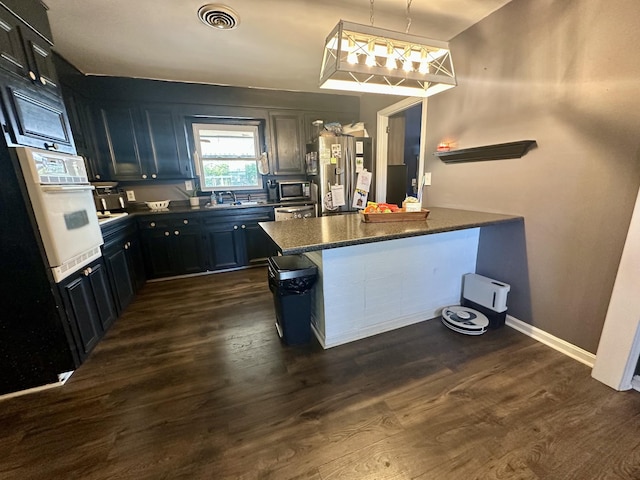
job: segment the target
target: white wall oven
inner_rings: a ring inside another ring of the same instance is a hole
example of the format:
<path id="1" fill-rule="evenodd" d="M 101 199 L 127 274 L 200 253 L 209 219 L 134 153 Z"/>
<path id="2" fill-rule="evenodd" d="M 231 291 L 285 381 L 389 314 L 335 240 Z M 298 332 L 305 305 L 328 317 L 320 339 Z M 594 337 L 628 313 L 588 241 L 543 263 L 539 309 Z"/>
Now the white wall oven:
<path id="1" fill-rule="evenodd" d="M 83 157 L 24 147 L 18 147 L 16 151 L 23 174 L 39 232 L 43 243 L 49 266 L 57 283 L 101 256 L 102 235 L 98 222 L 92 191 L 94 187 L 89 183 Z"/>

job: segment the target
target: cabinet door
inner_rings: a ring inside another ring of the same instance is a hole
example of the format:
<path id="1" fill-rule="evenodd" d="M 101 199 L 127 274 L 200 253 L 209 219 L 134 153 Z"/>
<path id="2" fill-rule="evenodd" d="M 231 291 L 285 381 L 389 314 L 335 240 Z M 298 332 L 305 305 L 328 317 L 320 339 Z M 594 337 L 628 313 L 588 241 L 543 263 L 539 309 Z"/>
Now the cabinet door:
<path id="1" fill-rule="evenodd" d="M 92 292 L 97 309 L 99 319 L 103 331 L 107 330 L 117 318 L 117 312 L 115 307 L 111 290 L 108 280 L 106 272 L 102 264 L 98 263 L 93 265 L 89 270 L 88 278 L 91 286 Z"/>
<path id="2" fill-rule="evenodd" d="M 269 117 L 271 138 L 270 173 L 277 175 L 304 174 L 305 170 L 304 155 L 305 153 L 303 133 L 303 120 L 302 115 L 296 113 L 270 112 Z"/>
<path id="3" fill-rule="evenodd" d="M 65 106 L 77 154 L 85 158 L 90 181 L 105 181 L 110 179 L 109 165 L 104 166 L 98 160 L 95 147 L 95 137 L 94 120 L 92 116 L 92 109 L 90 101 L 85 97 L 75 92 L 63 84 L 61 84 Z"/>
<path id="4" fill-rule="evenodd" d="M 230 223 L 214 223 L 206 226 L 205 229 L 207 241 L 208 255 L 208 268 L 211 270 L 216 270 L 234 268 L 244 265 L 245 261 L 243 237 L 242 230 L 238 224 Z"/>
<path id="5" fill-rule="evenodd" d="M 142 249 L 146 273 L 151 278 L 158 278 L 172 276 L 177 274 L 172 258 L 173 248 L 172 244 L 173 242 L 171 230 L 167 228 L 161 228 L 163 229 L 144 231 L 141 236 Z"/>
<path id="6" fill-rule="evenodd" d="M 142 110 L 144 121 L 144 133 L 146 137 L 149 150 L 149 163 L 148 174 L 156 173 L 158 179 L 172 179 L 189 178 L 193 176 L 188 160 L 185 155 L 186 143 L 184 136 L 179 135 L 178 123 L 170 109 L 150 108 L 144 106 Z"/>
<path id="7" fill-rule="evenodd" d="M 173 232 L 174 240 L 172 247 L 173 251 L 172 257 L 176 263 L 175 270 L 177 274 L 186 274 L 202 272 L 206 270 L 206 263 L 203 245 L 201 229 L 198 225 L 193 227 L 176 227 Z"/>
<path id="8" fill-rule="evenodd" d="M 245 233 L 245 239 L 247 254 L 247 259 L 248 265 L 260 265 L 265 264 L 268 257 L 277 255 L 277 249 L 268 235 L 256 224 L 250 224 L 246 226 Z"/>
<path id="9" fill-rule="evenodd" d="M 69 281 L 61 286 L 61 291 L 66 312 L 73 332 L 76 337 L 76 341 L 80 358 L 84 359 L 97 343 L 101 334 L 101 327 L 99 313 L 93 295 L 91 285 L 87 276 L 79 275 L 74 277 Z"/>
<path id="10" fill-rule="evenodd" d="M 51 47 L 41 37 L 31 30 L 27 28 L 21 28 L 22 39 L 25 46 L 27 58 L 31 67 L 29 73 L 30 80 L 39 85 L 47 92 L 59 98 L 61 93 L 58 90 L 58 83 L 53 62 L 51 55 Z"/>
<path id="11" fill-rule="evenodd" d="M 27 59 L 22 40 L 18 27 L 18 21 L 5 7 L 0 5 L 0 67 L 4 70 L 15 74 L 21 77 L 27 77 L 28 73 Z"/>
<path id="12" fill-rule="evenodd" d="M 246 251 L 246 265 L 258 265 L 265 264 L 267 257 L 277 255 L 277 249 L 270 238 L 258 224 L 258 222 L 264 222 L 273 221 L 272 217 L 268 215 L 260 217 L 253 217 L 243 220 L 241 225 L 244 235 L 244 240 Z"/>
<path id="13" fill-rule="evenodd" d="M 144 285 L 146 281 L 146 277 L 143 257 L 141 243 L 137 235 L 133 235 L 129 237 L 127 242 L 129 246 L 127 253 L 127 258 L 132 285 L 135 293 L 137 293 Z"/>
<path id="14" fill-rule="evenodd" d="M 124 245 L 118 244 L 103 253 L 108 272 L 111 280 L 111 284 L 115 298 L 118 312 L 122 312 L 127 307 L 134 297 L 134 288 L 132 283 L 131 276 L 127 254 L 128 246 L 125 241 Z"/>
<path id="15" fill-rule="evenodd" d="M 113 180 L 138 180 L 148 178 L 143 168 L 136 133 L 136 109 L 126 106 L 101 106 L 98 113 L 98 129 L 97 136 L 100 162 L 104 165 L 108 165 Z"/>
<path id="16" fill-rule="evenodd" d="M 10 128 L 5 128 L 5 134 L 9 145 L 24 145 L 44 149 L 55 150 L 70 153 L 76 153 L 65 109 L 61 100 L 47 97 L 30 87 L 15 84 L 4 87 L 2 94 L 7 108 L 7 120 Z"/>

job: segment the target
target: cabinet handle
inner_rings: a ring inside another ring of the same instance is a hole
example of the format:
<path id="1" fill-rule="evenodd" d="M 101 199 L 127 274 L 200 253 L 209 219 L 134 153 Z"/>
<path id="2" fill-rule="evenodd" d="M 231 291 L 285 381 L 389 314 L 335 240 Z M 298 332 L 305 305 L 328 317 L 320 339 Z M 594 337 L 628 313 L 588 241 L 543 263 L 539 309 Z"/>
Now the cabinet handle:
<path id="1" fill-rule="evenodd" d="M 124 248 L 126 251 L 129 247 L 128 243 L 125 243 Z"/>
<path id="2" fill-rule="evenodd" d="M 59 147 L 58 144 L 54 143 L 46 143 L 45 141 L 44 145 L 45 149 L 50 150 L 55 150 L 57 151 Z"/>
<path id="3" fill-rule="evenodd" d="M 169 236 L 171 234 L 167 231 L 163 234 L 165 234 L 165 236 Z"/>
<path id="4" fill-rule="evenodd" d="M 100 174 L 96 174 L 95 177 L 95 178 L 99 180 L 100 178 L 101 180 L 101 176 Z"/>
<path id="5" fill-rule="evenodd" d="M 184 219 L 183 222 L 185 225 L 188 224 L 189 221 L 186 219 Z"/>
<path id="6" fill-rule="evenodd" d="M 179 235 L 179 231 L 177 229 L 175 232 L 174 230 L 174 235 L 177 235 L 175 236 Z"/>
<path id="7" fill-rule="evenodd" d="M 151 226 L 152 228 L 156 226 L 156 223 L 155 222 L 151 222 L 150 224 L 150 228 Z"/>
<path id="8" fill-rule="evenodd" d="M 33 71 L 29 71 L 28 74 L 28 75 L 32 81 L 35 81 L 37 79 L 37 75 Z"/>
<path id="9" fill-rule="evenodd" d="M 234 230 L 237 230 L 238 228 L 237 224 L 236 226 L 235 224 L 233 227 Z"/>
<path id="10" fill-rule="evenodd" d="M 45 84 L 47 83 L 45 79 L 41 76 L 39 80 L 41 81 L 39 82 L 43 85 L 47 85 Z"/>
<path id="11" fill-rule="evenodd" d="M 142 174 L 142 179 L 147 179 L 147 175 L 146 174 Z"/>
<path id="12" fill-rule="evenodd" d="M 158 177 L 157 176 L 155 173 L 150 176 L 154 179 Z"/>
<path id="13" fill-rule="evenodd" d="M 243 229 L 247 228 L 246 227 L 244 224 L 240 227 Z"/>

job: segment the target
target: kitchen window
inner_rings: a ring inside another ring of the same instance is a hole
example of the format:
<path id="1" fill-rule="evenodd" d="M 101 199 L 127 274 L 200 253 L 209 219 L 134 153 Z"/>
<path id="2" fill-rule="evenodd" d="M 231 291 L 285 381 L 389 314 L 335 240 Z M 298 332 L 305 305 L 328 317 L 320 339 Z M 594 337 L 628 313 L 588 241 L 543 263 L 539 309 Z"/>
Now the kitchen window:
<path id="1" fill-rule="evenodd" d="M 224 189 L 231 190 L 262 189 L 262 181 L 258 171 L 258 162 L 260 158 L 259 122 L 247 122 L 238 124 L 218 123 L 194 123 L 193 128 L 196 151 L 195 161 L 200 183 L 200 189 L 204 191 Z"/>

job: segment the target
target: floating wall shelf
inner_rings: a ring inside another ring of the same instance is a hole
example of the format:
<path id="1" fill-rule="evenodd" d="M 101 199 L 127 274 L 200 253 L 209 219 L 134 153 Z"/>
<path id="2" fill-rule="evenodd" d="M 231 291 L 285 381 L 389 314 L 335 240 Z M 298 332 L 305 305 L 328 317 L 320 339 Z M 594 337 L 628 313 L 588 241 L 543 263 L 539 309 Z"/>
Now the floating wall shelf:
<path id="1" fill-rule="evenodd" d="M 524 140 L 514 142 L 484 146 L 458 150 L 433 152 L 437 156 L 445 163 L 457 163 L 490 160 L 519 158 L 526 154 L 528 150 L 536 144 L 536 140 Z"/>

